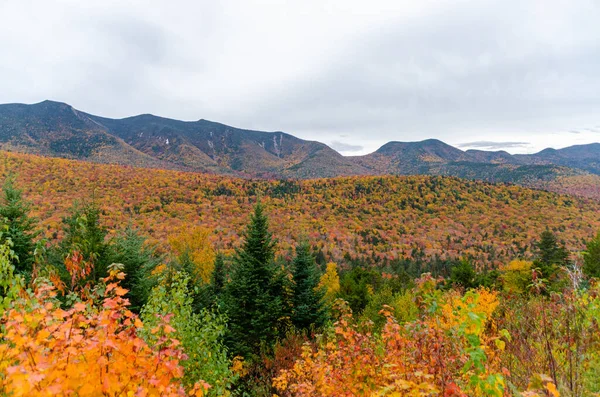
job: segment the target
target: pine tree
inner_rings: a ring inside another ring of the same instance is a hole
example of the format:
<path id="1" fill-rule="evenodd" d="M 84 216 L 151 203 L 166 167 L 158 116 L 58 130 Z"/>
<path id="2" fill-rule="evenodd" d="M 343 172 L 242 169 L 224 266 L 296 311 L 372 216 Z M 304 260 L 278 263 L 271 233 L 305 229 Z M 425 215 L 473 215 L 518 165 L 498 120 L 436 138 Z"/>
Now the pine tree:
<path id="1" fill-rule="evenodd" d="M 15 255 L 13 260 L 16 272 L 25 275 L 29 275 L 33 269 L 35 247 L 34 240 L 38 233 L 35 229 L 36 221 L 28 216 L 30 205 L 22 197 L 22 191 L 15 187 L 14 176 L 10 175 L 6 179 L 3 186 L 3 202 L 0 208 L 0 223 L 3 227 L 1 239 L 0 243 L 4 244 L 9 239 L 12 243 L 11 248 Z"/>
<path id="2" fill-rule="evenodd" d="M 85 261 L 93 264 L 93 272 L 90 277 L 93 281 L 97 281 L 101 278 L 106 276 L 108 265 L 110 265 L 109 245 L 105 240 L 108 231 L 100 224 L 100 209 L 93 203 L 80 206 L 76 205 L 71 209 L 71 214 L 63 219 L 65 236 L 58 247 L 59 254 L 58 259 L 62 261 L 68 255 L 75 251 L 79 252 Z M 57 266 L 61 267 L 63 263 L 58 263 Z"/>
<path id="3" fill-rule="evenodd" d="M 591 277 L 600 278 L 600 231 L 595 237 L 586 244 L 586 249 L 583 254 L 584 262 L 583 271 L 587 276 Z"/>
<path id="4" fill-rule="evenodd" d="M 215 262 L 213 272 L 211 276 L 211 287 L 213 296 L 217 299 L 220 296 L 224 289 L 226 280 L 225 269 L 224 257 L 221 253 L 217 253 L 215 258 Z"/>
<path id="5" fill-rule="evenodd" d="M 111 252 L 111 258 L 110 262 L 124 264 L 125 279 L 121 281 L 121 286 L 129 291 L 127 295 L 131 304 L 130 309 L 137 313 L 145 303 L 154 284 L 153 278 L 151 274 L 154 269 L 161 263 L 163 258 L 156 253 L 156 247 L 146 244 L 146 237 L 140 234 L 137 229 L 129 225 L 116 238 L 110 248 Z"/>
<path id="6" fill-rule="evenodd" d="M 536 244 L 537 252 L 536 259 L 534 263 L 536 267 L 540 270 L 542 277 L 550 281 L 555 275 L 559 266 L 564 266 L 568 264 L 569 253 L 564 246 L 559 243 L 555 235 L 550 230 L 546 229 L 540 236 L 540 241 Z"/>
<path id="7" fill-rule="evenodd" d="M 232 355 L 240 355 L 247 358 L 258 355 L 263 347 L 267 347 L 276 339 L 280 326 L 280 320 L 283 313 L 282 293 L 277 272 L 273 263 L 275 242 L 268 228 L 268 218 L 264 215 L 262 206 L 259 202 L 255 207 L 250 222 L 244 235 L 244 243 L 234 257 L 231 280 L 225 287 L 224 300 L 224 309 L 229 321 L 229 326 L 226 342 Z"/>
<path id="8" fill-rule="evenodd" d="M 293 296 L 292 323 L 297 329 L 304 330 L 308 330 L 312 327 L 320 328 L 326 320 L 326 313 L 323 306 L 324 291 L 318 287 L 319 283 L 319 275 L 315 259 L 310 251 L 310 245 L 306 242 L 302 242 L 296 248 L 296 256 L 293 263 Z"/>
<path id="9" fill-rule="evenodd" d="M 475 288 L 477 285 L 476 281 L 477 275 L 471 263 L 467 259 L 462 258 L 457 266 L 452 267 L 451 272 L 450 280 L 452 285 L 458 285 L 466 289 Z"/>

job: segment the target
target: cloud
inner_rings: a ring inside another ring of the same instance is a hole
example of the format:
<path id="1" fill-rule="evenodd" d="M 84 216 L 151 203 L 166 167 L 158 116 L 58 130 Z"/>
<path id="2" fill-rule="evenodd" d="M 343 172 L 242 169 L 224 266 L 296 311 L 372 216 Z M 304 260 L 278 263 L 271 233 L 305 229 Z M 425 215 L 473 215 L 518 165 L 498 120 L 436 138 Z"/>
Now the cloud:
<path id="1" fill-rule="evenodd" d="M 487 150 L 499 150 L 515 148 L 520 148 L 527 147 L 531 142 L 503 142 L 481 141 L 477 141 L 475 142 L 463 143 L 457 146 L 464 148 L 471 148 Z"/>
<path id="2" fill-rule="evenodd" d="M 360 145 L 355 145 L 342 142 L 338 141 L 334 141 L 330 142 L 329 146 L 337 151 L 342 152 L 358 152 L 363 151 L 364 147 Z"/>
<path id="3" fill-rule="evenodd" d="M 436 138 L 448 142 L 519 141 L 524 135 L 534 146 L 598 140 L 595 134 L 582 128 L 576 137 L 568 131 L 574 125 L 595 126 L 600 105 L 600 74 L 596 73 L 600 58 L 599 2 L 588 0 L 546 2 L 513 0 L 371 0 L 308 0 L 300 2 L 276 2 L 260 0 L 225 0 L 221 2 L 130 0 L 62 0 L 58 2 L 30 0 L 26 1 L 0 1 L 0 77 L 0 102 L 38 102 L 46 98 L 66 102 L 84 111 L 108 117 L 124 117 L 145 112 L 183 120 L 209 119 L 245 128 L 272 131 L 282 130 L 300 137 L 325 141 L 341 140 L 344 145 L 373 149 L 391 140 L 403 141 Z"/>

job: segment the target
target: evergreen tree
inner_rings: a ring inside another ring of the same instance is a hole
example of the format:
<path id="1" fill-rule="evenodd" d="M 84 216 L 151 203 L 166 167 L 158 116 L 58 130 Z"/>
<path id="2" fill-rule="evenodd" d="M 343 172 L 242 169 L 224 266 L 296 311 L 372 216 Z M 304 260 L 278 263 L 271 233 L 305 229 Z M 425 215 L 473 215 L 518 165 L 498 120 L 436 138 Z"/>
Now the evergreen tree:
<path id="1" fill-rule="evenodd" d="M 11 248 L 15 255 L 13 260 L 16 272 L 25 275 L 29 275 L 33 269 L 35 245 L 34 240 L 38 233 L 35 229 L 36 221 L 28 216 L 30 205 L 22 197 L 22 191 L 15 187 L 14 176 L 10 175 L 6 178 L 3 187 L 3 202 L 0 206 L 0 223 L 3 228 L 0 244 L 5 244 L 9 239 L 12 243 Z"/>
<path id="2" fill-rule="evenodd" d="M 319 328 L 326 322 L 326 315 L 323 304 L 324 291 L 318 287 L 319 283 L 319 275 L 315 259 L 311 253 L 310 246 L 307 242 L 303 242 L 296 247 L 296 256 L 293 263 L 293 296 L 292 323 L 297 329 L 304 330 L 308 330 L 312 326 Z"/>
<path id="3" fill-rule="evenodd" d="M 131 310 L 138 312 L 147 301 L 150 291 L 154 284 L 154 281 L 151 273 L 162 261 L 162 257 L 156 253 L 156 247 L 146 244 L 146 237 L 140 234 L 136 229 L 129 225 L 126 229 L 121 232 L 116 238 L 110 248 L 111 252 L 111 263 L 120 263 L 124 265 L 125 279 L 121 281 L 121 286 L 129 290 L 127 295 L 131 304 Z"/>
<path id="4" fill-rule="evenodd" d="M 584 262 L 583 270 L 586 275 L 590 277 L 600 278 L 600 231 L 595 237 L 586 244 L 586 250 L 583 254 Z"/>
<path id="5" fill-rule="evenodd" d="M 93 264 L 93 271 L 90 277 L 93 281 L 97 281 L 101 278 L 106 276 L 110 258 L 109 244 L 105 240 L 108 231 L 100 224 L 100 210 L 94 203 L 81 206 L 74 205 L 69 216 L 63 218 L 65 236 L 59 245 L 58 250 L 58 255 L 54 255 L 62 262 L 66 256 L 77 250 L 83 256 L 83 260 Z M 61 269 L 62 263 L 55 264 Z"/>
<path id="6" fill-rule="evenodd" d="M 477 279 L 477 274 L 471 263 L 466 259 L 462 258 L 459 264 L 451 268 L 451 274 L 450 278 L 451 284 L 460 286 L 466 289 L 473 288 L 477 286 L 476 277 Z"/>
<path id="7" fill-rule="evenodd" d="M 268 343 L 272 343 L 276 338 L 281 325 L 280 320 L 283 313 L 282 294 L 280 278 L 273 263 L 275 242 L 268 228 L 268 220 L 263 211 L 263 207 L 259 202 L 255 207 L 250 222 L 244 234 L 244 242 L 241 249 L 237 250 L 234 260 L 231 281 L 226 285 L 224 293 L 224 309 L 229 321 L 229 326 L 226 342 L 232 355 L 240 355 L 248 358 L 258 355 L 263 347 L 269 347 Z"/>
<path id="8" fill-rule="evenodd" d="M 224 257 L 221 253 L 217 253 L 215 259 L 215 263 L 213 272 L 211 276 L 211 285 L 212 293 L 216 299 L 221 295 L 224 289 L 226 280 L 225 269 Z"/>
<path id="9" fill-rule="evenodd" d="M 564 266 L 568 265 L 569 254 L 565 247 L 559 243 L 555 235 L 550 230 L 546 229 L 540 236 L 540 240 L 536 245 L 537 252 L 534 264 L 540 271 L 543 278 L 550 280 L 555 276 L 559 266 Z"/>

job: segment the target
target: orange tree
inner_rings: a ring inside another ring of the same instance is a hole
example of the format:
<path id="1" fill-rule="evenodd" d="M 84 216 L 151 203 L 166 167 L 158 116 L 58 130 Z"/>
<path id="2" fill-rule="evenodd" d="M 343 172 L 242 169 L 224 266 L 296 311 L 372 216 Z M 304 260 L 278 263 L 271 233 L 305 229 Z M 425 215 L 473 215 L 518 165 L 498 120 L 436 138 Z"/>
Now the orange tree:
<path id="1" fill-rule="evenodd" d="M 143 325 L 137 316 L 127 309 L 128 301 L 122 297 L 128 292 L 117 284 L 125 275 L 113 267 L 105 283 L 92 292 L 99 301 L 97 305 L 94 300 L 78 301 L 68 310 L 60 309 L 54 287 L 47 283 L 38 283 L 34 294 L 15 300 L 9 309 L 3 314 L 0 338 L 0 394 L 16 396 L 95 396 L 99 395 L 114 396 L 128 395 L 145 396 L 183 396 L 187 394 L 180 380 L 184 374 L 180 361 L 185 357 L 178 347 L 179 341 L 169 336 L 175 330 L 166 322 L 159 324 L 154 331 L 163 335 L 156 349 L 152 349 L 136 334 Z M 197 396 L 202 396 L 209 385 L 199 381 L 188 392 Z"/>

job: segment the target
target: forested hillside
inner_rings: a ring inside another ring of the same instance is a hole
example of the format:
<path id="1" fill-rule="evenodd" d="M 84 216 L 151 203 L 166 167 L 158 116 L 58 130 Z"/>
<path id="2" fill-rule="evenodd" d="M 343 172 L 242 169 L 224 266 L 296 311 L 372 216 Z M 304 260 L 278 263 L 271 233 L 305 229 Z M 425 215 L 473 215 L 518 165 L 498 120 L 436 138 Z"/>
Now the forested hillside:
<path id="1" fill-rule="evenodd" d="M 593 396 L 600 392 L 600 288 L 600 233 L 594 217 L 598 204 L 537 191 L 438 177 L 350 178 L 301 182 L 256 182 L 163 171 L 151 176 L 132 169 L 34 157 L 8 155 L 0 202 L 0 396 L 285 396 L 442 396 L 446 397 L 495 396 Z M 409 236 L 417 245 L 400 253 L 386 236 Z M 324 231 L 320 218 L 337 225 L 336 232 Z M 158 196 L 158 200 L 135 209 L 139 199 Z M 83 197 L 87 200 L 69 207 L 68 201 Z M 58 222 L 47 216 L 64 213 Z M 518 247 L 517 236 L 529 244 Z M 41 225 L 32 215 L 45 218 Z"/>
<path id="2" fill-rule="evenodd" d="M 201 172 L 245 178 L 304 179 L 370 175 L 430 175 L 451 176 L 497 183 L 503 182 L 600 199 L 600 144 L 578 145 L 557 150 L 546 149 L 538 153 L 513 155 L 503 151 L 462 150 L 433 138 L 415 142 L 388 142 L 375 152 L 361 156 L 343 156 L 322 142 L 304 140 L 284 132 L 270 132 L 242 129 L 202 119 L 195 121 L 182 121 L 146 114 L 120 119 L 111 119 L 90 114 L 63 103 L 47 100 L 36 104 L 0 104 L 0 149 L 48 156 L 146 168 Z"/>
<path id="3" fill-rule="evenodd" d="M 594 201 L 506 185 L 496 185 L 447 177 L 406 176 L 358 177 L 296 181 L 273 181 L 240 179 L 202 174 L 160 170 L 151 170 L 8 153 L 3 152 L 1 170 L 15 173 L 26 197 L 33 202 L 33 214 L 40 219 L 45 237 L 51 240 L 61 238 L 60 222 L 74 202 L 95 202 L 102 211 L 101 217 L 112 233 L 130 221 L 164 248 L 169 236 L 176 234 L 182 226 L 198 225 L 210 230 L 210 238 L 217 248 L 229 253 L 239 245 L 239 237 L 245 222 L 245 217 L 259 197 L 273 218 L 273 230 L 279 236 L 278 254 L 285 254 L 302 237 L 306 237 L 326 258 L 348 266 L 355 261 L 381 267 L 406 260 L 435 261 L 444 266 L 444 261 L 467 257 L 472 258 L 478 266 L 494 267 L 517 256 L 526 256 L 534 238 L 546 228 L 553 229 L 570 250 L 581 250 L 584 242 L 600 227 L 599 204 Z"/>

